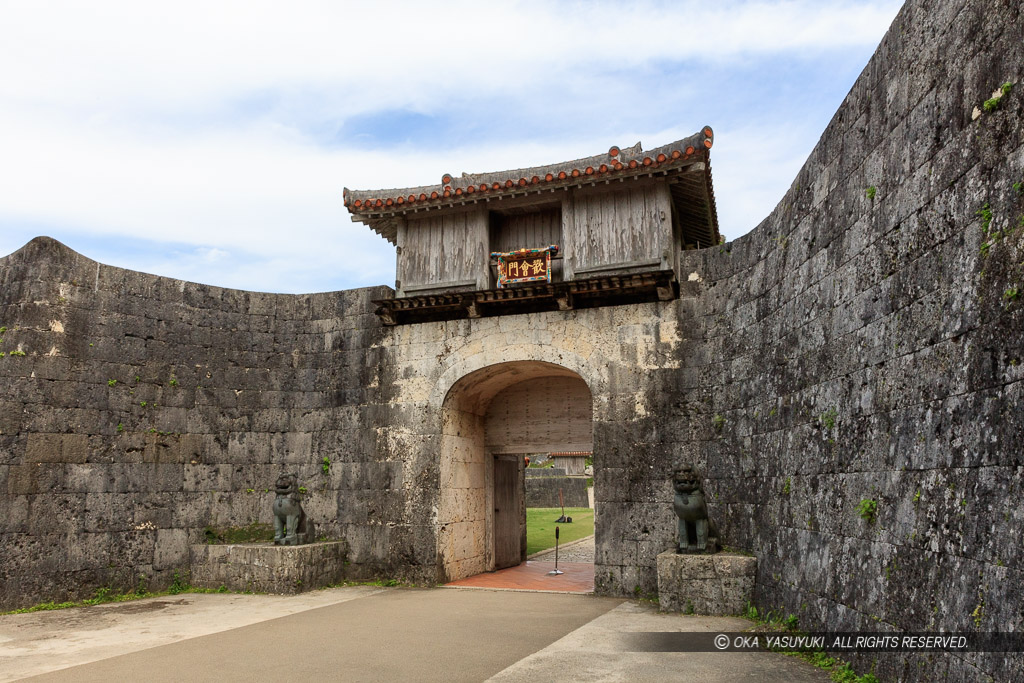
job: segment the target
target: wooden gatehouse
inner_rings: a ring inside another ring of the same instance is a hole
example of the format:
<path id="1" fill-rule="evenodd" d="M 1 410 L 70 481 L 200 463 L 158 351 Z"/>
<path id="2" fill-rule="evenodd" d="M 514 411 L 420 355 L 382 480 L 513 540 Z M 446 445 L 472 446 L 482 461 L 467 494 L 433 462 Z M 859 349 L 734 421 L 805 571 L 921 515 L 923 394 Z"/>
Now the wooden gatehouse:
<path id="1" fill-rule="evenodd" d="M 646 152 L 639 143 L 629 148 L 612 147 L 607 153 L 552 165 L 480 174 L 444 175 L 438 185 L 386 190 L 344 191 L 344 201 L 355 220 L 365 223 L 397 247 L 395 298 L 378 301 L 378 314 L 387 325 L 672 299 L 677 296 L 679 251 L 706 247 L 721 241 L 708 160 L 714 132 L 707 126 L 695 135 Z"/>

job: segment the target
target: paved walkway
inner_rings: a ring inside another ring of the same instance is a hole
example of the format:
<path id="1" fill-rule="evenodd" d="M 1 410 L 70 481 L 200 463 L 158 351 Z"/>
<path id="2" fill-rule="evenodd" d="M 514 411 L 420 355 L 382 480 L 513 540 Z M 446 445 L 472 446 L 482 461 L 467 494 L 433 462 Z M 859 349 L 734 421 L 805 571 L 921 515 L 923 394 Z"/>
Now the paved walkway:
<path id="1" fill-rule="evenodd" d="M 595 546 L 595 538 L 593 534 L 560 547 L 558 551 L 559 565 L 563 562 L 594 564 Z M 554 561 L 555 553 L 554 548 L 533 555 L 529 559 L 543 561 Z"/>
<path id="2" fill-rule="evenodd" d="M 448 587 L 586 593 L 592 593 L 594 589 L 594 535 L 570 543 L 559 549 L 557 567 L 561 574 L 552 574 L 556 567 L 554 550 L 538 552 L 525 562 L 515 567 L 482 574 L 448 583 Z"/>
<path id="3" fill-rule="evenodd" d="M 0 681 L 11 681 L 38 674 L 37 681 L 134 681 L 246 681 L 276 680 L 529 682 L 544 681 L 785 681 L 789 683 L 829 680 L 826 674 L 796 659 L 772 653 L 725 653 L 635 652 L 626 634 L 701 631 L 742 630 L 751 624 L 741 619 L 658 614 L 652 607 L 618 599 L 581 595 L 502 591 L 348 587 L 293 596 L 192 594 L 83 608 L 0 617 Z"/>
<path id="4" fill-rule="evenodd" d="M 551 574 L 555 569 L 555 561 L 544 561 L 530 560 L 517 566 L 493 572 L 485 573 L 452 582 L 445 586 L 459 588 L 477 588 L 577 593 L 593 593 L 595 572 L 593 563 L 566 563 L 559 560 L 558 567 L 560 574 Z"/>

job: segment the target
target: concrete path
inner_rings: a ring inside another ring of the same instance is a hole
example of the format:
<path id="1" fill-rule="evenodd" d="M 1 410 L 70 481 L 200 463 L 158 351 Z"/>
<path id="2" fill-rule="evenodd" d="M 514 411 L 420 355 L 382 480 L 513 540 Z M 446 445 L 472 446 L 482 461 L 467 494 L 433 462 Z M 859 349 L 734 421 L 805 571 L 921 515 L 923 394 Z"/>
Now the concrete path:
<path id="1" fill-rule="evenodd" d="M 265 680 L 418 681 L 615 681 L 619 680 L 654 681 L 826 681 L 828 676 L 798 660 L 774 654 L 630 652 L 622 633 L 739 629 L 750 626 L 746 620 L 659 615 L 652 607 L 616 599 L 582 595 L 453 589 L 387 589 L 352 587 L 307 593 L 299 596 L 185 595 L 86 608 L 0 617 L 0 681 L 18 680 L 38 673 L 37 681 L 261 681 Z"/>
<path id="2" fill-rule="evenodd" d="M 0 616 L 0 682 L 17 680 L 30 676 L 241 627 L 381 592 L 383 588 L 359 586 L 335 590 L 314 591 L 293 596 L 226 594 L 185 594 L 87 607 Z"/>
<path id="3" fill-rule="evenodd" d="M 665 652 L 632 652 L 623 634 L 635 634 L 704 631 L 744 631 L 752 625 L 748 620 L 729 617 L 702 617 L 658 613 L 653 607 L 632 602 L 624 602 L 536 653 L 517 662 L 488 680 L 497 683 L 522 683 L 586 681 L 590 683 L 628 681 L 724 683 L 739 681 L 785 681 L 789 683 L 819 683 L 832 680 L 828 674 L 794 658 L 774 653 L 703 652 L 695 653 Z"/>

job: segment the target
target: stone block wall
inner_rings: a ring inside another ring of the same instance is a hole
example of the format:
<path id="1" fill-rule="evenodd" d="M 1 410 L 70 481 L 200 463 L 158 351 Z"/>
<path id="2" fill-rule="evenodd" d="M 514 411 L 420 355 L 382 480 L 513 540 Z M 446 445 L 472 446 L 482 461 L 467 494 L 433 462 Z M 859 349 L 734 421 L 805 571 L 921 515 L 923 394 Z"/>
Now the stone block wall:
<path id="1" fill-rule="evenodd" d="M 387 447 L 389 412 L 380 403 L 377 344 L 384 335 L 369 300 L 391 294 L 387 287 L 312 295 L 279 295 L 225 290 L 98 265 L 49 238 L 38 238 L 0 264 L 0 421 L 0 608 L 87 596 L 98 587 L 130 588 L 142 581 L 159 588 L 188 569 L 188 545 L 203 540 L 205 528 L 270 523 L 274 481 L 282 471 L 296 471 L 308 491 L 304 505 L 323 537 L 347 541 L 350 576 L 434 574 L 433 532 L 427 519 L 405 514 L 411 478 L 401 454 Z"/>
<path id="2" fill-rule="evenodd" d="M 698 289 L 677 303 L 684 338 L 677 372 L 659 372 L 650 412 L 671 418 L 634 430 L 639 445 L 626 473 L 596 472 L 597 494 L 610 477 L 629 481 L 634 501 L 657 489 L 675 466 L 694 461 L 707 475 L 711 515 L 717 517 L 724 542 L 758 555 L 756 601 L 759 607 L 797 616 L 803 629 L 985 632 L 1024 629 L 1022 545 L 1016 532 L 1024 521 L 1024 19 L 1019 1 L 908 1 L 778 207 L 757 229 L 729 245 L 684 254 L 683 275 Z M 885 680 L 1020 680 L 1024 676 L 1021 654 L 863 655 L 855 663 Z M 664 528 L 651 529 L 651 516 L 638 503 L 625 508 L 627 536 L 670 538 Z M 607 568 L 598 568 L 605 592 L 621 593 L 630 585 Z M 1015 86 L 996 103 L 984 104 L 1007 81 Z M 668 506 L 655 514 L 655 527 L 672 518 Z"/>
<path id="3" fill-rule="evenodd" d="M 388 384 L 384 385 L 391 410 L 389 447 L 406 459 L 410 469 L 419 473 L 416 504 L 420 510 L 439 510 L 428 517 L 438 523 L 438 579 L 461 578 L 462 565 L 486 568 L 491 532 L 476 513 L 482 503 L 486 511 L 488 492 L 472 483 L 470 465 L 484 463 L 482 425 L 468 418 L 463 401 L 474 403 L 477 390 L 462 385 L 479 372 L 487 383 L 503 381 L 488 374 L 490 369 L 513 365 L 543 373 L 535 366 L 542 364 L 573 372 L 586 382 L 593 399 L 595 483 L 599 471 L 609 473 L 595 489 L 596 559 L 598 576 L 615 576 L 598 584 L 603 593 L 630 594 L 649 577 L 649 592 L 656 591 L 655 556 L 673 546 L 675 522 L 658 513 L 671 508 L 671 483 L 645 481 L 639 488 L 621 474 L 634 467 L 647 471 L 652 454 L 637 444 L 646 440 L 659 372 L 678 370 L 681 339 L 675 304 L 668 302 L 408 325 L 392 328 L 383 343 Z M 513 372 L 508 382 L 522 381 L 526 374 Z M 455 472 L 462 468 L 467 480 L 460 482 Z M 664 461 L 665 453 L 660 449 L 653 457 Z M 649 525 L 637 516 L 655 520 Z"/>
<path id="4" fill-rule="evenodd" d="M 589 499 L 587 491 L 587 479 L 579 477 L 555 476 L 527 476 L 525 480 L 526 496 L 526 508 L 556 508 L 560 506 L 559 491 L 563 492 L 561 499 L 566 507 L 589 507 Z"/>
<path id="5" fill-rule="evenodd" d="M 692 462 L 706 473 L 709 505 L 725 543 L 757 555 L 757 606 L 795 614 L 808 629 L 987 631 L 1024 629 L 1020 494 L 1024 472 L 1024 168 L 1022 8 L 1009 0 L 909 0 L 780 204 L 756 230 L 731 244 L 683 254 L 679 301 L 380 328 L 369 300 L 389 295 L 387 288 L 300 296 L 235 292 L 104 267 L 43 238 L 0 262 L 0 479 L 0 601 L 5 606 L 81 595 L 100 585 L 132 585 L 140 575 L 167 582 L 205 526 L 269 521 L 269 488 L 281 468 L 297 469 L 310 494 L 307 509 L 325 535 L 348 540 L 352 574 L 436 581 L 464 561 L 476 567 L 489 531 L 480 525 L 478 468 L 481 444 L 479 420 L 463 419 L 479 387 L 462 386 L 458 406 L 445 401 L 460 381 L 511 363 L 568 370 L 585 380 L 593 397 L 597 591 L 616 596 L 657 590 L 656 556 L 676 543 L 670 476 L 677 466 Z M 1021 679 L 1024 669 L 1020 654 L 878 655 L 856 662 L 884 677 L 923 680 Z M 1015 86 L 984 107 L 1007 81 Z"/>
<path id="6" fill-rule="evenodd" d="M 229 590 L 292 594 L 333 585 L 349 576 L 346 541 L 333 541 L 290 546 L 278 546 L 266 544 L 229 544 L 207 545 L 199 544 L 191 546 L 191 580 L 194 586 L 216 589 L 223 586 Z"/>
<path id="7" fill-rule="evenodd" d="M 753 600 L 757 563 L 756 558 L 728 552 L 719 552 L 711 555 L 697 554 L 681 554 L 675 551 L 668 551 L 658 555 L 656 562 L 658 574 L 658 598 L 659 611 L 719 616 L 730 616 L 744 613 Z"/>
<path id="8" fill-rule="evenodd" d="M 493 540 L 488 510 L 493 508 L 493 464 L 484 456 L 482 417 L 466 410 L 454 409 L 441 427 L 445 436 L 439 453 L 428 451 L 422 464 L 424 468 L 439 470 L 438 491 L 428 492 L 438 496 L 436 522 L 439 528 L 438 541 L 438 552 L 449 559 L 455 576 L 471 576 L 489 570 L 489 555 Z M 437 442 L 430 440 L 431 447 Z"/>
<path id="9" fill-rule="evenodd" d="M 563 477 L 567 476 L 566 472 L 564 468 L 551 467 L 547 468 L 530 468 L 526 470 L 526 477 L 529 478 L 554 477 Z"/>

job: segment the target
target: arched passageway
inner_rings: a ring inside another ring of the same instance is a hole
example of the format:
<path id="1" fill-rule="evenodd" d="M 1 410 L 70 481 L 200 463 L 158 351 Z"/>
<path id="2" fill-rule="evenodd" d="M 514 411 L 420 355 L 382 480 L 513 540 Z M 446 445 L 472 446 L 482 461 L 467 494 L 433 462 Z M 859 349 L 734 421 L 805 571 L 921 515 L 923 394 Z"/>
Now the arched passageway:
<path id="1" fill-rule="evenodd" d="M 516 361 L 487 366 L 466 375 L 453 384 L 443 402 L 440 459 L 440 500 L 438 514 L 438 561 L 443 580 L 451 581 L 517 564 L 525 560 L 526 540 L 523 456 L 530 453 L 561 451 L 591 451 L 593 446 L 592 393 L 581 376 L 565 367 L 543 361 Z"/>

